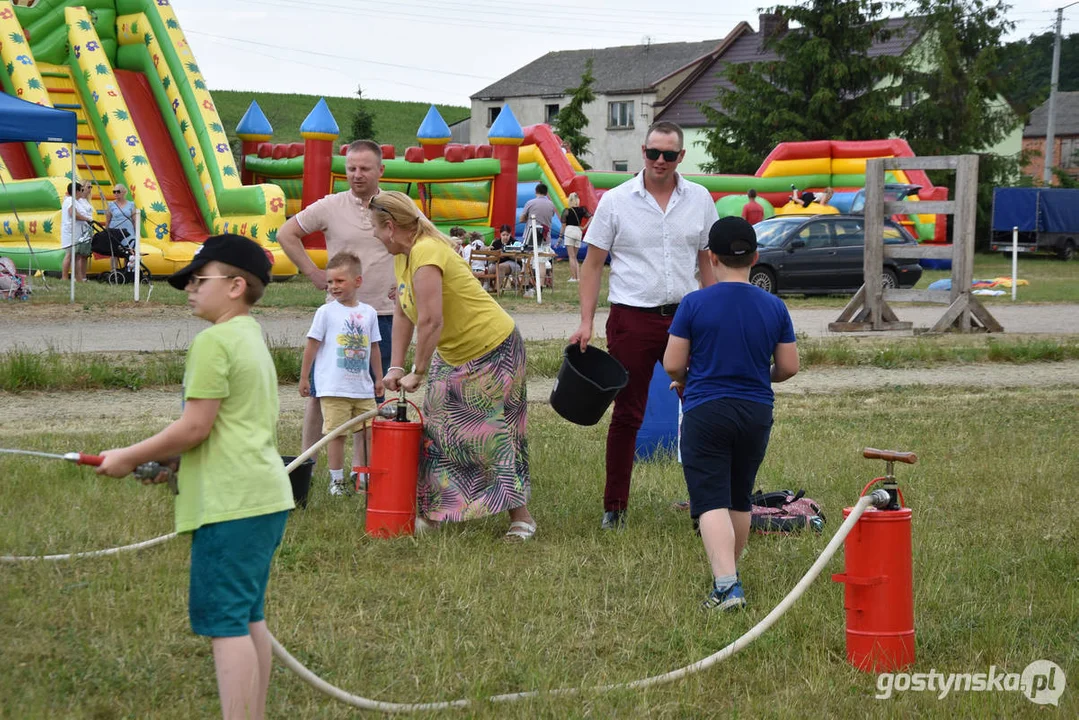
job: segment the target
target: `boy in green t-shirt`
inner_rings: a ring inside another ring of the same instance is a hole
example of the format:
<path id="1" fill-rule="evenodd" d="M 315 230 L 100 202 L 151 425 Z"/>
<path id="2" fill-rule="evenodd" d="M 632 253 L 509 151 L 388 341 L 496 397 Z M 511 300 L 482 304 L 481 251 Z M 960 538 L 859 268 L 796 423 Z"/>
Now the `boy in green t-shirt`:
<path id="1" fill-rule="evenodd" d="M 276 432 L 278 402 L 276 370 L 259 326 L 249 313 L 269 282 L 271 263 L 261 246 L 241 236 L 227 234 L 209 238 L 193 261 L 168 279 L 172 286 L 186 291 L 195 315 L 213 323 L 192 340 L 185 367 L 182 417 L 151 438 L 125 448 L 106 451 L 99 473 L 122 478 L 144 462 L 157 460 L 178 468 L 178 493 L 175 510 L 177 533 L 192 532 L 189 610 L 191 625 L 195 633 L 211 637 L 222 710 L 225 718 L 263 718 L 272 657 L 270 637 L 262 610 L 272 557 L 283 536 L 288 510 L 294 506 L 289 479 L 277 449 Z M 165 472 L 150 482 L 165 482 Z"/>

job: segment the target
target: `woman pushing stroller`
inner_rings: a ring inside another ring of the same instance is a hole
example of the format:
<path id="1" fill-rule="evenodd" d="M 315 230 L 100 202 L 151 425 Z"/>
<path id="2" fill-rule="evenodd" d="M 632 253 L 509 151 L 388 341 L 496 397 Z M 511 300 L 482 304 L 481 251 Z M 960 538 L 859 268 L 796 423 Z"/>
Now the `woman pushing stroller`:
<path id="1" fill-rule="evenodd" d="M 128 190 L 126 186 L 118 183 L 112 189 L 113 199 L 108 202 L 105 213 L 105 229 L 94 235 L 94 245 L 108 247 L 108 252 L 102 252 L 95 247 L 95 252 L 110 255 L 110 270 L 114 271 L 118 269 L 117 256 L 127 257 L 132 247 L 132 240 L 135 234 L 133 218 L 135 210 L 134 205 L 127 200 Z M 103 234 L 106 240 L 98 240 Z"/>

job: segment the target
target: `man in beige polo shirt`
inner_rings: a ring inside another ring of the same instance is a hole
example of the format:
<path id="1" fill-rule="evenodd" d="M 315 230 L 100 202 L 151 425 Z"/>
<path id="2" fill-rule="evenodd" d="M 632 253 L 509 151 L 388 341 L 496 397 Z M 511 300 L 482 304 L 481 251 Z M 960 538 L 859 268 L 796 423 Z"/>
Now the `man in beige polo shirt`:
<path id="1" fill-rule="evenodd" d="M 332 194 L 307 207 L 284 224 L 278 234 L 278 241 L 282 249 L 298 268 L 319 289 L 326 289 L 326 272 L 316 266 L 304 250 L 301 240 L 304 235 L 320 231 L 324 233 L 327 259 L 342 251 L 352 252 L 361 259 L 363 281 L 358 293 L 358 300 L 375 308 L 381 336 L 380 349 L 384 373 L 391 358 L 392 323 L 396 285 L 392 257 L 375 237 L 368 211 L 368 203 L 379 191 L 378 183 L 383 171 L 381 147 L 371 140 L 357 140 L 350 143 L 346 156 L 346 176 L 350 186 L 348 191 Z M 301 447 L 305 450 L 321 437 L 322 415 L 312 380 L 312 392 L 306 403 Z"/>

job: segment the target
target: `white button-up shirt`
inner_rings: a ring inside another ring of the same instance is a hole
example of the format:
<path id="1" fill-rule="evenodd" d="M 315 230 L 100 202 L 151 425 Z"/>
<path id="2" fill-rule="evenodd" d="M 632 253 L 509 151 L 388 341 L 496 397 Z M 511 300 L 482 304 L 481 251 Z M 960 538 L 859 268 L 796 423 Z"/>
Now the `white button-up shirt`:
<path id="1" fill-rule="evenodd" d="M 707 249 L 709 229 L 719 216 L 709 192 L 704 187 L 686 181 L 680 174 L 676 175 L 676 186 L 664 212 L 644 187 L 643 173 L 605 193 L 601 198 L 585 239 L 587 243 L 610 253 L 609 302 L 637 307 L 653 307 L 680 302 L 685 295 L 699 287 L 695 274 L 699 252 Z"/>

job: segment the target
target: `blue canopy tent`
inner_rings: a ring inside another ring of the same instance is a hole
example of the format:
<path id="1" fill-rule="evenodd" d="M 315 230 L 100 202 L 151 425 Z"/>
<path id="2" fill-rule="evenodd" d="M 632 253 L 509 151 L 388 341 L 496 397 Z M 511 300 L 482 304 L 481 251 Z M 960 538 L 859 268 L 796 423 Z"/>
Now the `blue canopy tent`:
<path id="1" fill-rule="evenodd" d="M 0 93 L 0 142 L 65 142 L 70 144 L 71 170 L 70 178 L 73 182 L 76 177 L 76 167 L 75 144 L 77 140 L 77 119 L 74 113 L 32 103 L 11 95 Z M 72 267 L 71 278 L 71 301 L 74 301 L 74 273 Z"/>

